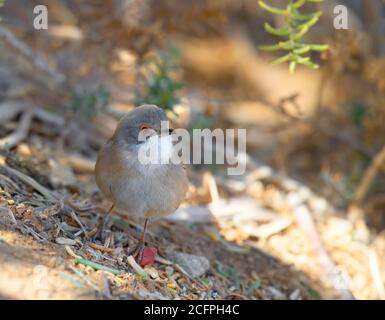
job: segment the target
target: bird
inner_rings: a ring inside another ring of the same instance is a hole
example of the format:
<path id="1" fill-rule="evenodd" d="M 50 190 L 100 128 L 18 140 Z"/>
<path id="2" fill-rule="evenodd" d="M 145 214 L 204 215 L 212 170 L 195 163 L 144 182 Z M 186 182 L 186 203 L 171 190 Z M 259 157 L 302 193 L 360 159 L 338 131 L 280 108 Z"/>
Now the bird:
<path id="1" fill-rule="evenodd" d="M 163 109 L 155 105 L 146 104 L 136 107 L 125 115 L 119 122 L 112 136 L 100 149 L 95 166 L 95 180 L 100 191 L 112 204 L 107 216 L 116 208 L 123 215 L 130 217 L 144 218 L 144 224 L 140 240 L 133 250 L 128 251 L 139 261 L 142 257 L 145 246 L 146 229 L 149 219 L 157 219 L 168 215 L 174 212 L 185 198 L 188 187 L 188 180 L 184 164 L 175 164 L 171 162 L 157 162 L 143 163 L 140 158 L 140 148 L 151 145 L 151 141 L 159 141 L 160 154 L 165 151 L 166 156 L 170 156 L 173 145 L 170 139 L 173 130 L 161 127 L 161 121 L 169 121 Z M 143 139 L 140 135 L 148 135 L 147 139 Z"/>

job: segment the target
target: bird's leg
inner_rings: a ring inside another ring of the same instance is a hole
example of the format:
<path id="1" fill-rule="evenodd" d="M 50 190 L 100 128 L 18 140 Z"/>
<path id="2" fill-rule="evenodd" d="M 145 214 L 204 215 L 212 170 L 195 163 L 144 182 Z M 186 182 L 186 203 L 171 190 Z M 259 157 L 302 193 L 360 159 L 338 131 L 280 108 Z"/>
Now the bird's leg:
<path id="1" fill-rule="evenodd" d="M 103 219 L 103 223 L 99 233 L 99 237 L 103 243 L 104 243 L 106 236 L 106 228 L 110 218 L 112 210 L 113 210 L 114 206 L 114 204 L 112 204 L 112 205 L 108 211 L 107 212 Z"/>
<path id="2" fill-rule="evenodd" d="M 147 228 L 148 220 L 146 217 L 140 239 L 137 245 L 131 250 L 129 250 L 128 254 L 131 255 L 133 255 L 136 260 L 139 261 L 141 260 L 143 255 L 143 251 L 145 247 L 146 230 Z"/>

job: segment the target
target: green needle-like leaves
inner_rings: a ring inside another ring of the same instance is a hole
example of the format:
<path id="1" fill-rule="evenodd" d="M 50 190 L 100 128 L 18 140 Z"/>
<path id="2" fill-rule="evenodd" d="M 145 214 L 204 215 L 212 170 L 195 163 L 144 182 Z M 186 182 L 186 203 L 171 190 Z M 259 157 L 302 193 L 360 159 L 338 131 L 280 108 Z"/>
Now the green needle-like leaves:
<path id="1" fill-rule="evenodd" d="M 311 61 L 310 55 L 311 51 L 316 51 L 321 52 L 328 49 L 328 45 L 318 44 L 308 44 L 304 43 L 303 38 L 310 28 L 316 24 L 323 12 L 317 12 L 309 14 L 301 14 L 298 10 L 308 2 L 321 2 L 324 0 L 289 0 L 286 9 L 276 8 L 260 0 L 259 5 L 265 10 L 273 14 L 284 16 L 285 22 L 285 26 L 278 28 L 276 28 L 265 22 L 264 27 L 267 32 L 275 36 L 283 38 L 281 41 L 273 45 L 260 46 L 261 50 L 274 52 L 275 51 L 289 51 L 281 57 L 276 59 L 271 63 L 278 64 L 288 62 L 290 72 L 293 73 L 297 65 L 301 64 L 313 69 L 319 68 L 319 66 Z"/>

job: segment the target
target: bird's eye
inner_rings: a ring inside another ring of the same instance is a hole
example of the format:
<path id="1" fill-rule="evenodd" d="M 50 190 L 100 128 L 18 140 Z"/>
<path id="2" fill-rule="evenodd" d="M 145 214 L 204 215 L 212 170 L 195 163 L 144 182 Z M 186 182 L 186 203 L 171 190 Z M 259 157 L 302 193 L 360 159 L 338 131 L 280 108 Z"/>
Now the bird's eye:
<path id="1" fill-rule="evenodd" d="M 141 125 L 140 127 L 140 131 L 141 130 L 149 129 L 149 126 L 147 125 Z"/>

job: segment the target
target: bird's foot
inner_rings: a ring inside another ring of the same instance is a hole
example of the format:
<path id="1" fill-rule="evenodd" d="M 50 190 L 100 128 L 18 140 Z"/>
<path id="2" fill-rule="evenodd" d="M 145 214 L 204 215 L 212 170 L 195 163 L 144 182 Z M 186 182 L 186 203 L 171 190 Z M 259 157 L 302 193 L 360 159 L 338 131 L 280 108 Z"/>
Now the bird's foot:
<path id="1" fill-rule="evenodd" d="M 146 247 L 144 242 L 140 241 L 139 241 L 133 248 L 128 250 L 127 253 L 129 256 L 132 255 L 138 263 L 140 261 L 143 255 L 143 254 L 145 247 Z"/>

